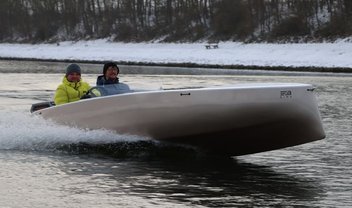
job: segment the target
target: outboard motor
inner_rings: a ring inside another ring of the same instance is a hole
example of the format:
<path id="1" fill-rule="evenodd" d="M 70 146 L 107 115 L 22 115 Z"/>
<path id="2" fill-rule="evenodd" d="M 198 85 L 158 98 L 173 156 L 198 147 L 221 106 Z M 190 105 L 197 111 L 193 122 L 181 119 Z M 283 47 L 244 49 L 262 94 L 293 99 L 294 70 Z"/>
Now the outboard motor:
<path id="1" fill-rule="evenodd" d="M 55 103 L 52 101 L 45 101 L 47 102 L 43 102 L 32 104 L 30 111 L 32 113 L 36 111 L 50 107 L 55 106 Z"/>

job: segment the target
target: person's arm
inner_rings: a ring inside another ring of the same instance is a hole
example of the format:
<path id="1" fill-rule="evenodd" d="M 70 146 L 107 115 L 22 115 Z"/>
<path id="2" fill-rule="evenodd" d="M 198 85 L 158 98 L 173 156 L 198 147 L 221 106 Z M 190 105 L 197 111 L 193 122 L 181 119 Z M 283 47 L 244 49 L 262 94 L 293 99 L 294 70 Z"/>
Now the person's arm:
<path id="1" fill-rule="evenodd" d="M 54 98 L 54 101 L 56 105 L 59 105 L 64 104 L 69 102 L 68 95 L 66 89 L 65 89 L 61 86 L 59 86 L 56 91 Z"/>

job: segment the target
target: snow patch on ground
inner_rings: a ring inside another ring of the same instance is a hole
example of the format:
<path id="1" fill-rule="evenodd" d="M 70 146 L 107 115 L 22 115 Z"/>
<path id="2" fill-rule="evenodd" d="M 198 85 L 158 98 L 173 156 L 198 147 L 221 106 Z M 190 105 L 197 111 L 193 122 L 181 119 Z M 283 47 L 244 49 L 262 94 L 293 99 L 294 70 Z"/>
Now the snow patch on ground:
<path id="1" fill-rule="evenodd" d="M 131 43 L 111 42 L 106 39 L 72 42 L 71 41 L 61 42 L 57 44 L 16 44 L 0 43 L 0 57 L 45 59 L 68 60 L 103 61 L 110 60 L 124 62 L 160 63 L 161 64 L 174 63 L 178 64 L 185 63 L 220 65 L 272 66 L 305 67 L 352 67 L 352 42 L 348 40 L 340 40 L 333 43 L 309 43 L 287 44 L 275 44 L 261 43 L 245 44 L 238 42 L 219 42 L 219 49 L 205 49 L 206 43 Z"/>

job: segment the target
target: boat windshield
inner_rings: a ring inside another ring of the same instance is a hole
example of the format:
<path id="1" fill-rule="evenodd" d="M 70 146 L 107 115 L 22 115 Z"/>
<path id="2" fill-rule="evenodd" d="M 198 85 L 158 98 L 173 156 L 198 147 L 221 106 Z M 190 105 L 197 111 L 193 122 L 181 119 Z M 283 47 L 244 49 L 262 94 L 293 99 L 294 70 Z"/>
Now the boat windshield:
<path id="1" fill-rule="evenodd" d="M 113 95 L 127 93 L 133 92 L 133 90 L 131 90 L 127 84 L 119 83 L 117 84 L 113 84 L 100 86 L 92 87 L 87 93 L 88 97 L 96 97 Z"/>

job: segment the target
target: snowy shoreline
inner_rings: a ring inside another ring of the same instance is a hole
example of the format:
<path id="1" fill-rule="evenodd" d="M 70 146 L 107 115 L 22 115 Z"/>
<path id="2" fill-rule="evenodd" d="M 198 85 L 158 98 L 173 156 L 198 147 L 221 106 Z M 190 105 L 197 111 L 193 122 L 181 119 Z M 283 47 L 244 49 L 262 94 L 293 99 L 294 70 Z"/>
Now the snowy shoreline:
<path id="1" fill-rule="evenodd" d="M 206 49 L 206 43 L 122 43 L 110 42 L 104 39 L 103 40 L 68 42 L 63 42 L 56 44 L 18 44 L 0 43 L 0 59 L 5 59 L 47 61 L 81 62 L 94 63 L 99 63 L 112 60 L 122 64 L 139 65 L 172 66 L 199 67 L 224 68 L 238 68 L 257 69 L 280 70 L 305 71 L 352 72 L 352 43 L 344 41 L 332 43 L 278 44 L 246 44 L 235 42 L 219 42 L 219 49 Z"/>

